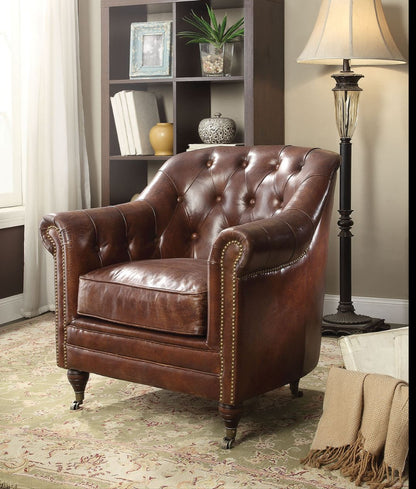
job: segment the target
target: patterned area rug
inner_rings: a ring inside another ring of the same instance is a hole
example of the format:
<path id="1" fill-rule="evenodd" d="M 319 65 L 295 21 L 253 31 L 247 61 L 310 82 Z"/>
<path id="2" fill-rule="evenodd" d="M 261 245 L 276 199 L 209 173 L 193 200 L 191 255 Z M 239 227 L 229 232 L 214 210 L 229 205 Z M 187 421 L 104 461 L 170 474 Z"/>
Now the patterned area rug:
<path id="1" fill-rule="evenodd" d="M 87 387 L 83 410 L 69 411 L 73 395 L 64 370 L 55 366 L 55 337 L 53 315 L 47 314 L 36 318 L 0 328 L 0 481 L 21 489 L 192 489 L 315 489 L 351 489 L 356 487 L 337 472 L 304 468 L 298 461 L 307 454 L 321 414 L 323 397 L 329 365 L 343 365 L 336 337 L 323 337 L 320 362 L 317 368 L 301 381 L 303 398 L 292 399 L 288 385 L 247 402 L 239 428 L 235 447 L 231 450 L 222 450 L 223 423 L 218 414 L 215 402 L 145 386 L 91 375 Z"/>

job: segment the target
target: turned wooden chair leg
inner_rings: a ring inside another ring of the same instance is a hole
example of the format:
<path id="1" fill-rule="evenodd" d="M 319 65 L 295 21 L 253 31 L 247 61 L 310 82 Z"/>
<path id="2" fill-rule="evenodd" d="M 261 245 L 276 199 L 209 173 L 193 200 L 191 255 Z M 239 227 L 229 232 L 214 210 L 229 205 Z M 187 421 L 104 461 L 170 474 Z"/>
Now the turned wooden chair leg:
<path id="1" fill-rule="evenodd" d="M 301 397 L 303 396 L 303 392 L 300 390 L 299 389 L 299 380 L 296 381 L 291 383 L 290 384 L 290 389 L 293 397 Z"/>
<path id="2" fill-rule="evenodd" d="M 219 403 L 219 412 L 225 423 L 226 432 L 223 441 L 223 448 L 227 449 L 231 449 L 235 441 L 238 424 L 240 420 L 242 413 L 242 406 L 235 406 Z"/>
<path id="3" fill-rule="evenodd" d="M 70 407 L 71 410 L 78 410 L 83 402 L 84 398 L 84 394 L 85 388 L 89 378 L 89 373 L 87 372 L 80 371 L 73 369 L 69 369 L 67 372 L 67 376 L 69 381 L 73 388 L 75 393 L 75 401 L 73 401 Z"/>

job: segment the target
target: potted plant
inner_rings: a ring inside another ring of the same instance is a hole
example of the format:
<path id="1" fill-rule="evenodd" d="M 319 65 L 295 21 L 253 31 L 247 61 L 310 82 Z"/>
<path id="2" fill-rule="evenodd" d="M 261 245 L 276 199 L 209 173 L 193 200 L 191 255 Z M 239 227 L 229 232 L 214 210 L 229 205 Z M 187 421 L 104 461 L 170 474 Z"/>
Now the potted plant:
<path id="1" fill-rule="evenodd" d="M 243 17 L 227 29 L 227 14 L 220 23 L 212 9 L 207 3 L 206 6 L 210 22 L 198 15 L 192 10 L 190 17 L 184 17 L 183 20 L 194 27 L 197 31 L 182 31 L 177 34 L 180 37 L 189 39 L 187 44 L 194 43 L 198 43 L 200 48 L 201 68 L 203 76 L 230 76 L 232 62 L 234 43 L 242 38 L 244 34 L 244 19 Z"/>

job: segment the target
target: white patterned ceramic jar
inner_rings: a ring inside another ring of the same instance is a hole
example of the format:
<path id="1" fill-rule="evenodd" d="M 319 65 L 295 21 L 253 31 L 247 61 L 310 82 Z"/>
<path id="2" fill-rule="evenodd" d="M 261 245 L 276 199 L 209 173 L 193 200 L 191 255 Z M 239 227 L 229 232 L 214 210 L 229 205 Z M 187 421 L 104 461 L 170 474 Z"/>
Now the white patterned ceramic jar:
<path id="1" fill-rule="evenodd" d="M 201 120 L 198 126 L 198 133 L 203 143 L 210 144 L 229 144 L 233 142 L 236 134 L 236 125 L 233 119 L 225 117 L 221 117 L 222 113 L 215 113 L 214 117 Z"/>

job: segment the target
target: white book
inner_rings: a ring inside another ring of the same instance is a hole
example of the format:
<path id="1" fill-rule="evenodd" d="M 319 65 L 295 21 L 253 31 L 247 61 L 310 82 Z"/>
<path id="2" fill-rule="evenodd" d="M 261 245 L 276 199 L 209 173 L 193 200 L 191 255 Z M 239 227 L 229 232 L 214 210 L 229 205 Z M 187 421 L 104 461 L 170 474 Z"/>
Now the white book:
<path id="1" fill-rule="evenodd" d="M 149 155 L 155 154 L 151 145 L 149 137 L 150 129 L 160 121 L 156 96 L 153 92 L 133 90 L 133 91 L 126 91 L 127 108 L 128 107 L 133 135 L 136 154 Z"/>
<path id="2" fill-rule="evenodd" d="M 128 152 L 129 155 L 133 155 L 136 154 L 135 145 L 134 141 L 133 134 L 132 124 L 131 124 L 129 111 L 127 105 L 126 95 L 126 91 L 124 90 L 115 94 L 115 97 L 119 99 L 120 101 L 122 112 L 126 133 Z"/>
<path id="3" fill-rule="evenodd" d="M 114 96 L 110 97 L 116 129 L 120 150 L 120 155 L 128 155 L 129 151 L 127 142 L 127 138 L 124 121 L 122 113 L 120 100 Z"/>

